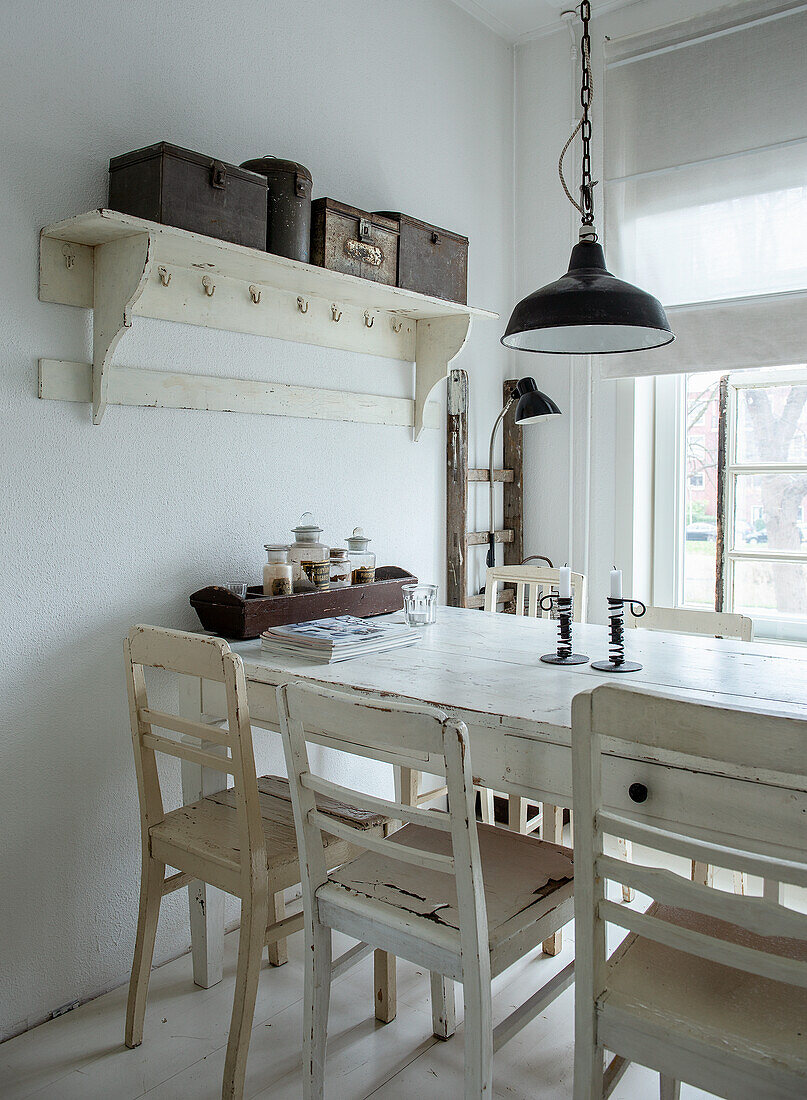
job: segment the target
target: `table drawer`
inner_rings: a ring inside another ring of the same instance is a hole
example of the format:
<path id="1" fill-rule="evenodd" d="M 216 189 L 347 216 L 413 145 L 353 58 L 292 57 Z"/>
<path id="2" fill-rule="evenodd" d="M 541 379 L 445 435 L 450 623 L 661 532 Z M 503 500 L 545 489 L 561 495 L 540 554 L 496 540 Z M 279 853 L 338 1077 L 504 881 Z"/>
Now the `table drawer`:
<path id="1" fill-rule="evenodd" d="M 603 761 L 603 795 L 607 809 L 641 818 L 649 823 L 674 830 L 684 825 L 709 832 L 725 832 L 752 843 L 757 840 L 779 845 L 803 848 L 807 840 L 807 793 L 766 783 L 747 781 L 706 771 L 692 770 L 654 762 L 612 756 Z M 636 802 L 628 792 L 633 784 L 640 784 L 647 789 L 646 800 Z M 743 813 L 744 806 L 753 812 Z"/>

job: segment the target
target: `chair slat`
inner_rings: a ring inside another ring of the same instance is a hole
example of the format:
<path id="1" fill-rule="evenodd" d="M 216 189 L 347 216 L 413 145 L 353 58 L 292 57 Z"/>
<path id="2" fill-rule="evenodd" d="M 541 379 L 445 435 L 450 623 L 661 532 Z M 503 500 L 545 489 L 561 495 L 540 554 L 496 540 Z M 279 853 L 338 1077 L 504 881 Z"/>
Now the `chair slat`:
<path id="1" fill-rule="evenodd" d="M 518 582 L 516 586 L 516 601 L 515 612 L 516 616 L 524 617 L 524 604 L 525 582 Z"/>
<path id="2" fill-rule="evenodd" d="M 661 904 L 692 910 L 714 918 L 729 921 L 761 936 L 775 935 L 797 939 L 807 939 L 807 916 L 761 898 L 739 897 L 705 886 L 667 870 L 645 867 L 607 856 L 602 856 L 595 860 L 595 871 L 608 880 L 625 884 L 653 898 Z"/>
<path id="3" fill-rule="evenodd" d="M 426 852 L 417 848 L 397 843 L 390 838 L 379 839 L 363 831 L 354 828 L 321 811 L 314 810 L 309 812 L 308 818 L 311 823 L 325 832 L 349 841 L 359 847 L 376 852 L 427 869 L 444 873 L 454 874 L 456 861 L 450 856 Z"/>
<path id="4" fill-rule="evenodd" d="M 160 752 L 232 775 L 237 774 L 232 760 L 225 756 L 221 756 L 151 733 L 147 733 L 142 735 L 142 742 L 144 746 Z"/>
<path id="5" fill-rule="evenodd" d="M 780 858 L 748 852 L 689 836 L 685 836 L 617 814 L 601 810 L 596 816 L 596 823 L 603 832 L 645 845 L 651 848 L 730 870 L 740 870 L 769 879 L 807 888 L 807 868 L 803 864 Z"/>
<path id="6" fill-rule="evenodd" d="M 185 719 L 179 716 L 149 708 L 141 708 L 137 714 L 143 723 L 174 731 L 187 736 L 191 736 L 217 744 L 228 746 L 232 743 L 230 732 L 208 724 Z"/>
<path id="7" fill-rule="evenodd" d="M 449 816 L 433 811 L 420 809 L 360 792 L 323 779 L 308 772 L 300 777 L 301 785 L 315 792 L 320 793 L 336 800 L 387 815 L 395 820 L 402 820 L 447 832 L 452 831 Z"/>
<path id="8" fill-rule="evenodd" d="M 716 938 L 672 923 L 651 915 L 637 912 L 610 900 L 600 900 L 597 911 L 601 919 L 672 948 L 724 965 L 776 981 L 807 988 L 807 962 L 768 953 Z"/>

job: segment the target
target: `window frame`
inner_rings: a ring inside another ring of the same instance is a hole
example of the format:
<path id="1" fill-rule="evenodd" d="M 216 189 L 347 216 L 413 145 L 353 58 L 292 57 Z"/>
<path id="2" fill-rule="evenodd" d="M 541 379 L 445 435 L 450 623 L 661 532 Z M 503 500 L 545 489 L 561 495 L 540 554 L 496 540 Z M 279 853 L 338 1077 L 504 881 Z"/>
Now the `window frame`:
<path id="1" fill-rule="evenodd" d="M 727 408 L 727 431 L 725 468 L 723 592 L 724 611 L 735 611 L 734 586 L 736 564 L 741 561 L 807 563 L 807 550 L 737 549 L 734 544 L 734 522 L 738 477 L 746 475 L 786 472 L 807 474 L 807 462 L 764 463 L 738 462 L 737 456 L 738 397 L 741 391 L 756 388 L 766 388 L 791 384 L 807 385 L 807 367 L 737 372 L 728 375 Z M 779 639 L 783 641 L 807 641 L 807 619 L 783 618 L 778 615 L 755 612 L 753 616 L 757 636 Z"/>
<path id="2" fill-rule="evenodd" d="M 684 575 L 686 423 L 685 412 L 687 374 L 655 377 L 653 553 L 653 602 L 662 606 L 684 607 Z M 724 508 L 722 520 L 724 531 L 723 567 L 723 611 L 734 611 L 733 587 L 735 563 L 743 560 L 807 563 L 807 543 L 803 551 L 790 551 L 735 549 L 733 523 L 737 476 L 750 473 L 770 473 L 782 470 L 807 473 L 807 461 L 788 463 L 749 463 L 736 461 L 737 398 L 740 390 L 787 384 L 807 384 L 807 367 L 740 371 L 728 374 L 726 455 Z M 757 612 L 753 614 L 756 637 L 767 640 L 802 643 L 807 641 L 807 619 L 792 619 Z"/>

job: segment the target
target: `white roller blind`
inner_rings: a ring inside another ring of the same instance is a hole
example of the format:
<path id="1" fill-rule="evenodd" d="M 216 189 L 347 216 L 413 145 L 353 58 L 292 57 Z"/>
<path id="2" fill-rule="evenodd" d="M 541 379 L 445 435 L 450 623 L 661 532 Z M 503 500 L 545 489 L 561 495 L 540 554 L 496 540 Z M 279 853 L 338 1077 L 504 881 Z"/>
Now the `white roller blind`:
<path id="1" fill-rule="evenodd" d="M 616 274 L 656 294 L 668 309 L 676 341 L 664 349 L 600 358 L 601 372 L 609 377 L 746 368 L 807 361 L 807 4 L 774 5 L 763 1 L 724 10 L 710 19 L 669 29 L 652 39 L 624 40 L 606 46 L 606 239 L 609 267 Z M 753 19 L 738 25 L 738 11 Z"/>

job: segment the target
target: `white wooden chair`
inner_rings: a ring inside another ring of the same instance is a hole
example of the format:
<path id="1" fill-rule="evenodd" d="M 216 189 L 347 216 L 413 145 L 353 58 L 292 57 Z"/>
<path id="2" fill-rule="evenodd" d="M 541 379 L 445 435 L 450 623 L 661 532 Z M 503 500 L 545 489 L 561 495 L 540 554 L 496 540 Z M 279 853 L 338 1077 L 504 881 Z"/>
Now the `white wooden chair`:
<path id="1" fill-rule="evenodd" d="M 465 724 L 433 708 L 370 701 L 311 685 L 288 684 L 278 689 L 278 704 L 299 840 L 306 925 L 303 1094 L 307 1099 L 322 1098 L 330 983 L 332 978 L 330 929 L 336 929 L 463 984 L 465 1008 L 465 1097 L 470 1100 L 492 1095 L 492 1054 L 573 981 L 573 962 L 493 1029 L 490 980 L 570 920 L 573 907 L 573 868 L 569 849 L 476 822 L 468 736 Z M 346 789 L 311 773 L 308 743 L 446 776 L 449 812 L 423 810 Z M 406 822 L 403 828 L 384 839 L 357 832 L 315 807 L 315 795 L 351 799 L 353 804 Z M 367 851 L 360 857 L 328 875 L 321 830 L 331 831 Z"/>
<path id="2" fill-rule="evenodd" d="M 572 703 L 573 788 L 575 801 L 576 933 L 575 1100 L 597 1100 L 608 1095 L 631 1060 L 661 1073 L 661 1100 L 677 1099 L 681 1081 L 731 1100 L 793 1100 L 807 1096 L 807 917 L 767 897 L 744 897 L 702 885 L 664 868 L 671 855 L 727 867 L 807 888 L 807 865 L 803 805 L 786 783 L 807 777 L 807 721 L 761 715 L 610 684 L 578 695 Z M 781 798 L 772 787 L 734 781 L 748 790 L 740 797 L 724 796 L 717 808 L 713 796 L 721 781 L 706 782 L 696 766 L 706 747 L 710 758 L 752 776 L 758 769 L 782 774 Z M 652 850 L 653 865 L 640 866 L 603 854 L 603 834 L 628 837 Z M 654 900 L 645 913 L 606 899 L 605 880 L 620 881 Z M 629 932 L 612 956 L 607 957 L 606 923 Z M 604 1067 L 604 1049 L 617 1056 Z"/>
<path id="3" fill-rule="evenodd" d="M 629 608 L 625 618 L 625 625 L 635 628 L 749 641 L 753 640 L 754 626 L 752 618 L 734 613 L 722 613 L 705 610 L 648 606 L 644 615 L 639 617 L 633 615 Z M 708 865 L 695 862 L 692 866 L 692 879 L 707 885 L 712 885 L 714 869 Z M 737 893 L 745 893 L 745 879 L 742 872 L 734 871 L 734 888 Z"/>
<path id="4" fill-rule="evenodd" d="M 125 1046 L 133 1048 L 142 1042 L 146 1001 L 161 897 L 198 879 L 242 898 L 241 921 L 235 993 L 221 1095 L 228 1100 L 242 1096 L 263 944 L 276 945 L 304 925 L 302 913 L 274 921 L 271 916 L 273 895 L 301 881 L 288 781 L 274 776 L 257 781 L 242 659 L 218 638 L 147 626 L 135 626 L 125 641 L 126 673 L 141 815 L 142 869 L 139 913 L 125 1029 Z M 149 666 L 223 683 L 226 690 L 228 729 L 213 727 L 150 708 L 144 671 Z M 179 757 L 233 776 L 234 787 L 172 811 L 166 811 L 155 754 Z M 323 801 L 323 805 L 341 824 L 349 823 L 355 833 L 382 837 L 390 823 L 386 817 Z M 323 839 L 325 858 L 329 868 L 352 857 L 358 849 L 331 834 Z M 220 746 L 224 755 L 153 732 L 157 728 Z M 385 973 L 394 960 L 376 958 L 376 973 Z M 165 878 L 166 865 L 179 871 Z"/>
<path id="5" fill-rule="evenodd" d="M 644 629 L 726 638 L 749 641 L 753 639 L 754 627 L 753 620 L 741 614 L 656 606 L 648 606 L 645 615 L 638 617 L 633 615 L 628 608 L 624 625 Z"/>

